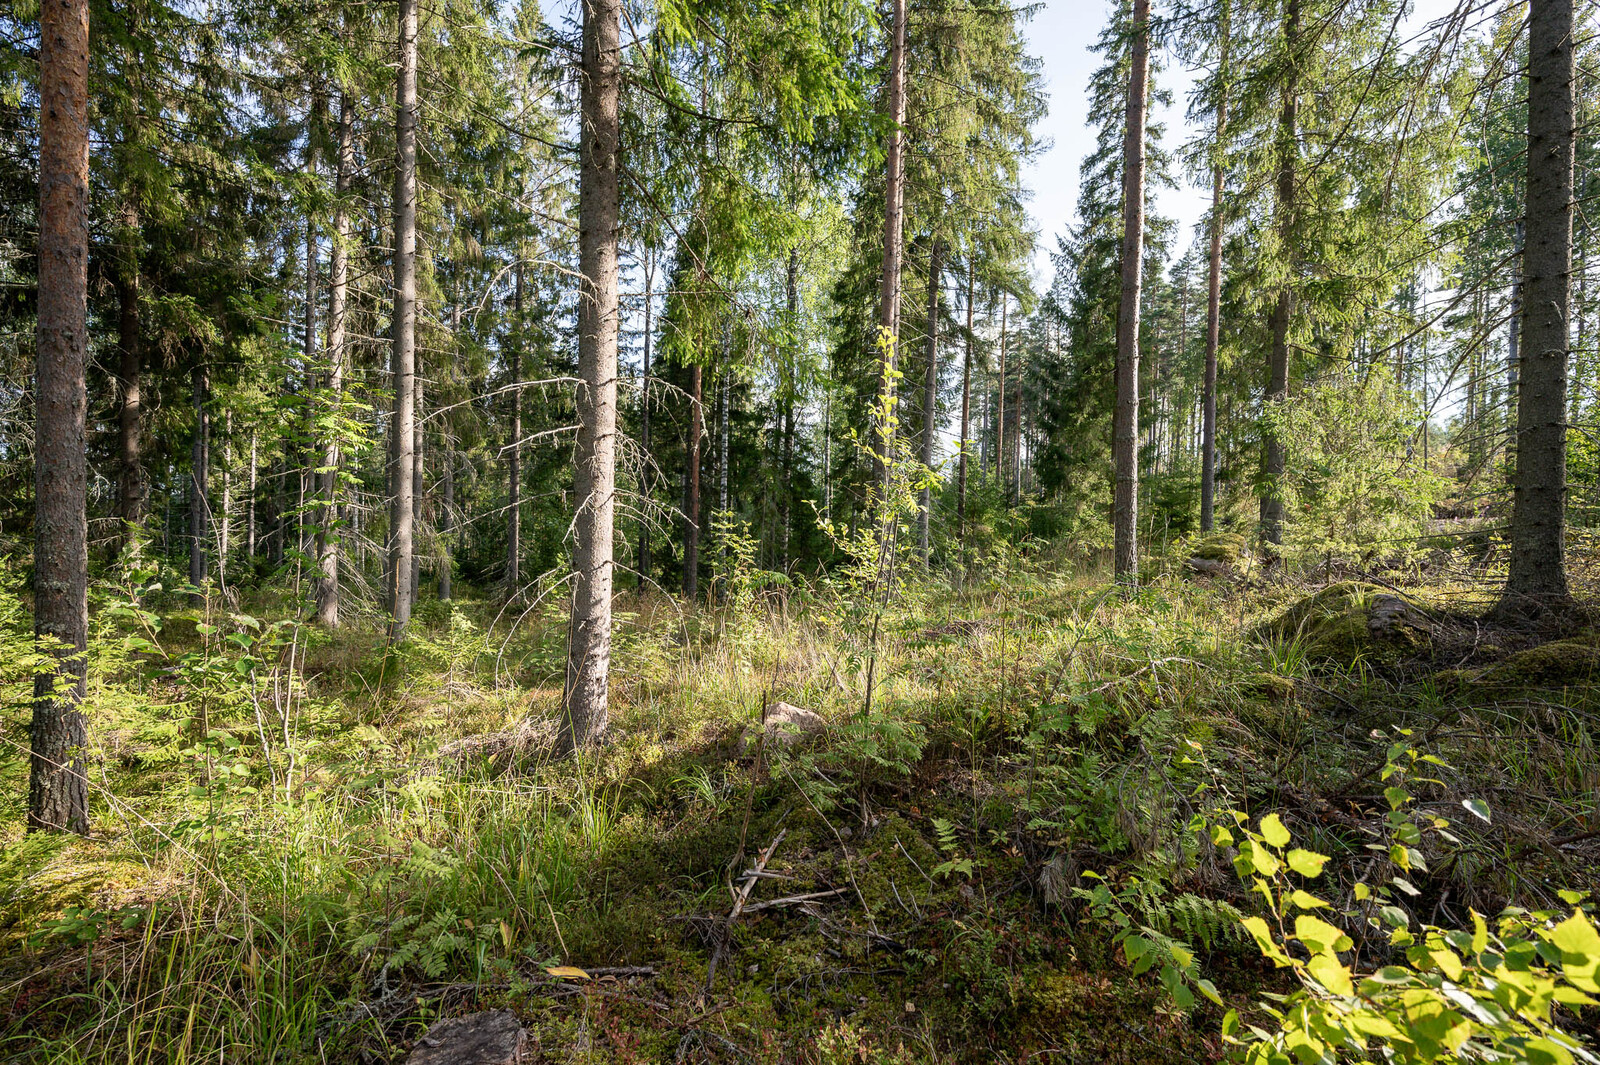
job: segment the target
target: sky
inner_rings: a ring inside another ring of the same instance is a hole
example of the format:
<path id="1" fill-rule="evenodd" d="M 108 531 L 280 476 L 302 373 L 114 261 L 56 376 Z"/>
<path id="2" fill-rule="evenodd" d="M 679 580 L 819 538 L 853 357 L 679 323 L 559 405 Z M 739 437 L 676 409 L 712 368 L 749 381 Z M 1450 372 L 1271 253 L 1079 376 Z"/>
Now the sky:
<path id="1" fill-rule="evenodd" d="M 1048 254 L 1055 249 L 1057 235 L 1066 233 L 1075 219 L 1081 161 L 1094 150 L 1096 130 L 1088 113 L 1087 82 L 1102 58 L 1091 50 L 1111 15 L 1114 0 L 1043 0 L 1026 29 L 1030 54 L 1040 59 L 1050 109 L 1035 133 L 1050 145 L 1026 169 L 1023 182 L 1034 193 L 1029 207 L 1038 235 L 1034 266 L 1036 287 L 1042 290 L 1050 284 L 1052 272 Z M 1165 147 L 1174 151 L 1190 134 L 1185 121 L 1189 98 L 1201 70 L 1186 68 L 1181 58 L 1165 48 L 1157 60 L 1165 67 L 1156 77 L 1156 86 L 1171 93 L 1172 103 L 1151 116 L 1166 127 Z M 1181 255 L 1209 207 L 1209 188 L 1192 185 L 1180 173 L 1177 187 L 1157 189 L 1154 198 L 1155 213 L 1179 223 L 1172 251 Z M 1424 25 L 1454 9 L 1459 0 L 1414 0 L 1411 14 L 1402 22 L 1401 40 L 1411 39 Z"/>
<path id="2" fill-rule="evenodd" d="M 1030 53 L 1040 59 L 1050 109 L 1035 134 L 1049 145 L 1026 169 L 1023 181 L 1034 194 L 1029 205 L 1038 236 L 1034 266 L 1036 287 L 1047 288 L 1053 274 L 1048 254 L 1056 248 L 1056 236 L 1066 233 L 1075 219 L 1081 162 L 1094 150 L 1097 131 L 1088 112 L 1087 88 L 1090 76 L 1103 58 L 1091 50 L 1114 8 L 1111 0 L 1045 0 L 1026 28 Z M 1153 119 L 1167 125 L 1167 148 L 1175 148 L 1187 134 L 1183 120 L 1197 71 L 1189 71 L 1169 51 L 1160 58 L 1166 69 L 1157 75 L 1157 87 L 1168 90 L 1173 96 L 1171 108 L 1158 110 Z M 1210 201 L 1208 192 L 1179 179 L 1180 187 L 1157 190 L 1154 210 L 1180 224 L 1175 250 L 1186 245 L 1194 225 L 1201 221 Z"/>

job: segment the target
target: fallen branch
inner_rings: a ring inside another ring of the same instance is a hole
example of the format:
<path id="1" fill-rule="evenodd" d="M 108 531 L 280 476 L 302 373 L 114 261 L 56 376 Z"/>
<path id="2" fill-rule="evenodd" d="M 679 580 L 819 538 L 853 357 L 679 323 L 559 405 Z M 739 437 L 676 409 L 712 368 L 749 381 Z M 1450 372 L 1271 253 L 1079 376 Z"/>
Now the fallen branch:
<path id="1" fill-rule="evenodd" d="M 836 897 L 847 893 L 846 889 L 841 889 L 790 896 L 748 905 L 741 911 L 746 914 L 773 908 L 803 903 L 828 898 Z"/>
<path id="2" fill-rule="evenodd" d="M 726 951 L 731 935 L 732 927 L 744 911 L 750 895 L 773 854 L 786 835 L 787 829 L 781 829 L 769 845 L 758 857 L 753 868 L 742 875 L 742 886 L 736 891 L 732 909 L 722 925 L 708 967 L 706 989 L 708 993 L 713 989 L 715 973 L 720 959 Z"/>

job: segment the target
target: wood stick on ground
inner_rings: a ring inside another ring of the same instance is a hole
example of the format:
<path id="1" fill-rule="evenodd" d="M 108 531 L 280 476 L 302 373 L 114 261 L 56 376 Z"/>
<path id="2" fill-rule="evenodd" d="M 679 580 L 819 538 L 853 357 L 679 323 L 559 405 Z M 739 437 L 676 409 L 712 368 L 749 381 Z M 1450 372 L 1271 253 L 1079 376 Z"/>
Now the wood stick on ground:
<path id="1" fill-rule="evenodd" d="M 720 959 L 727 949 L 733 926 L 744 911 L 750 895 L 771 857 L 787 833 L 787 829 L 781 829 L 769 845 L 758 857 L 753 868 L 742 875 L 742 886 L 736 891 L 733 905 L 721 928 L 708 967 L 706 989 L 709 993 L 714 985 L 715 973 Z"/>

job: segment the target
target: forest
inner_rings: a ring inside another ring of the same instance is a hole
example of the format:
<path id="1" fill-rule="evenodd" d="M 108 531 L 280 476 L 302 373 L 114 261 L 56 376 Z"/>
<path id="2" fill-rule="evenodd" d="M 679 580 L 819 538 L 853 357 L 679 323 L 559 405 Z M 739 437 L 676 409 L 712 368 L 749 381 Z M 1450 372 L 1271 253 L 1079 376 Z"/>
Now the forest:
<path id="1" fill-rule="evenodd" d="M 0 44 L 0 1061 L 36 1063 L 746 1063 L 750 1065 L 1600 1063 L 1600 287 L 1587 284 L 1600 244 L 1600 3 L 1568 0 L 2 0 Z"/>

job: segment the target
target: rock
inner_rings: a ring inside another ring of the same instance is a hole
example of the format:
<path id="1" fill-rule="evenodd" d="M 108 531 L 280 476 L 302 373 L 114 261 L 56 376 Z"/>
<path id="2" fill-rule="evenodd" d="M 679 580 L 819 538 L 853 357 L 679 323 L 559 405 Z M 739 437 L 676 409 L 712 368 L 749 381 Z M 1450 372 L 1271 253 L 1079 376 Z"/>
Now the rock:
<path id="1" fill-rule="evenodd" d="M 808 741 L 826 731 L 827 723 L 822 717 L 813 711 L 781 701 L 768 707 L 763 730 L 767 743 L 786 748 Z M 747 735 L 746 746 L 753 742 L 753 736 Z"/>
<path id="2" fill-rule="evenodd" d="M 1600 640 L 1590 636 L 1550 642 L 1515 653 L 1486 669 L 1474 679 L 1473 684 L 1498 687 L 1531 687 L 1558 688 L 1600 681 Z"/>
<path id="3" fill-rule="evenodd" d="M 526 1060 L 526 1032 L 511 1010 L 501 1009 L 441 1020 L 431 1026 L 406 1059 L 406 1065 L 516 1065 Z"/>
<path id="4" fill-rule="evenodd" d="M 1200 540 L 1191 547 L 1190 552 L 1192 558 L 1212 562 L 1228 563 L 1246 554 L 1247 542 L 1243 535 L 1236 533 L 1219 532 Z"/>
<path id="5" fill-rule="evenodd" d="M 1256 638 L 1301 642 L 1306 657 L 1350 664 L 1361 658 L 1391 668 L 1406 659 L 1422 655 L 1431 648 L 1434 624 L 1420 607 L 1387 589 L 1363 582 L 1349 581 L 1333 584 L 1290 606 L 1277 617 L 1256 627 Z"/>
<path id="6" fill-rule="evenodd" d="M 1196 556 L 1189 558 L 1186 562 L 1187 568 L 1192 572 L 1199 575 L 1216 578 L 1227 577 L 1231 571 L 1231 563 L 1226 560 L 1213 559 Z"/>
<path id="7" fill-rule="evenodd" d="M 464 737 L 441 746 L 434 756 L 434 762 L 441 769 L 465 770 L 485 765 L 497 773 L 514 768 L 515 764 L 552 749 L 555 732 L 548 722 L 526 721 L 509 730 Z"/>

